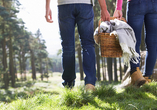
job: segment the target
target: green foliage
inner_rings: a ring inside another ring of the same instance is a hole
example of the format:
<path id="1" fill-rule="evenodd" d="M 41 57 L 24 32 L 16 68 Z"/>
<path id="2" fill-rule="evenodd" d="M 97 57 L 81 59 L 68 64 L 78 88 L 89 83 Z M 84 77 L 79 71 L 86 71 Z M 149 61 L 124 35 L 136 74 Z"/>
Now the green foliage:
<path id="1" fill-rule="evenodd" d="M 9 12 L 8 12 L 4 10 L 5 11 L 0 12 L 0 16 L 4 17 L 5 18 L 9 16 Z"/>
<path id="2" fill-rule="evenodd" d="M 95 92 L 94 93 L 95 96 L 98 96 L 98 98 L 106 97 L 110 97 L 116 95 L 116 91 L 112 86 L 108 86 L 101 84 L 102 85 L 98 85 Z"/>
<path id="3" fill-rule="evenodd" d="M 61 105 L 72 106 L 80 107 L 84 105 L 87 105 L 90 101 L 94 99 L 93 95 L 89 92 L 86 92 L 83 88 L 79 88 L 77 89 L 73 91 L 74 90 L 64 89 L 66 90 L 62 93 L 60 99 L 61 97 Z"/>

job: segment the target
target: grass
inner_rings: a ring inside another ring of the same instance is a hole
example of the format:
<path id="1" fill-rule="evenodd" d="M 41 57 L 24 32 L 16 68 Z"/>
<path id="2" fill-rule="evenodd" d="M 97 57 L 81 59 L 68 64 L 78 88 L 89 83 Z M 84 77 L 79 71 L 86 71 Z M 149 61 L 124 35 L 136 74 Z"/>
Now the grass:
<path id="1" fill-rule="evenodd" d="M 113 87 L 117 84 L 114 83 L 110 84 L 107 82 L 98 82 L 96 86 L 96 91 L 92 92 L 86 92 L 83 86 L 78 86 L 70 90 L 66 88 L 58 87 L 51 89 L 46 89 L 48 85 L 53 85 L 53 83 L 48 81 L 44 82 L 38 81 L 33 82 L 29 81 L 21 84 L 17 84 L 17 85 L 21 85 L 24 87 L 18 86 L 18 88 L 10 88 L 8 91 L 0 89 L 0 110 L 157 110 L 157 82 L 153 82 L 147 85 L 142 86 L 141 88 L 129 87 L 128 87 L 124 89 L 116 89 Z M 43 85 L 39 87 L 35 86 L 37 84 L 35 83 L 43 84 Z M 45 88 L 44 86 L 45 83 Z"/>

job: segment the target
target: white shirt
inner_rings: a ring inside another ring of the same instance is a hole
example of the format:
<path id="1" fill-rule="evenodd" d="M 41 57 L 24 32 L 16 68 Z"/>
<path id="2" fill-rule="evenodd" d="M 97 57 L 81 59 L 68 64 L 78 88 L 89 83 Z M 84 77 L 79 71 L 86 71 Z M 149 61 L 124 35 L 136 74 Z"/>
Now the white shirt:
<path id="1" fill-rule="evenodd" d="M 69 4 L 81 3 L 88 4 L 93 4 L 94 7 L 94 0 L 58 0 L 58 5 Z"/>

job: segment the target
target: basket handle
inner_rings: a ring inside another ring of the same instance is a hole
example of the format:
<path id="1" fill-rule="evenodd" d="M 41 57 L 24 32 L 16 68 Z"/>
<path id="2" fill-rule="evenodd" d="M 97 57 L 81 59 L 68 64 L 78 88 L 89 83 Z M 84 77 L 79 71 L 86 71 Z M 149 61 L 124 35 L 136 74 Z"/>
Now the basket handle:
<path id="1" fill-rule="evenodd" d="M 100 30 L 101 18 L 98 23 L 98 33 L 100 33 Z M 121 20 L 125 22 L 126 22 L 125 18 L 123 16 Z M 111 20 L 117 19 L 114 17 L 110 17 L 110 21 Z"/>

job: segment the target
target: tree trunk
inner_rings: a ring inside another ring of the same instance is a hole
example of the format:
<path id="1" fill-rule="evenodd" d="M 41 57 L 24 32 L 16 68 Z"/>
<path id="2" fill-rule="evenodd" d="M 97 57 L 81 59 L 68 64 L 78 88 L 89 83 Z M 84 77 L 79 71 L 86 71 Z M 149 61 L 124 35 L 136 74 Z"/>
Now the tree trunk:
<path id="1" fill-rule="evenodd" d="M 14 68 L 13 55 L 12 41 L 11 35 L 10 38 L 9 43 L 10 41 L 9 50 L 9 65 L 10 71 L 9 69 L 10 72 L 11 78 L 12 84 L 11 82 L 12 87 L 15 87 L 15 77 Z"/>
<path id="2" fill-rule="evenodd" d="M 4 79 L 5 89 L 8 89 L 9 85 L 9 75 L 7 71 L 7 60 L 6 47 L 5 49 L 6 45 L 6 41 L 4 37 L 1 43 L 2 45 L 3 61 L 3 71 L 5 72 L 4 75 Z"/>
<path id="3" fill-rule="evenodd" d="M 107 58 L 107 67 L 109 80 L 110 84 L 113 80 L 112 75 L 112 58 Z"/>
<path id="4" fill-rule="evenodd" d="M 23 76 L 23 80 L 26 81 L 26 63 L 25 52 L 22 52 L 22 68 L 23 72 L 22 70 Z"/>
<path id="5" fill-rule="evenodd" d="M 31 60 L 31 64 L 32 74 L 32 79 L 35 80 L 36 80 L 36 71 L 35 64 L 34 53 L 32 49 L 30 49 Z M 30 48 L 30 45 L 29 46 Z"/>
<path id="6" fill-rule="evenodd" d="M 77 50 L 78 52 L 79 67 L 80 73 L 80 80 L 83 80 L 84 78 L 83 70 L 82 61 L 81 49 L 81 45 L 80 44 Z"/>
<path id="7" fill-rule="evenodd" d="M 103 81 L 106 81 L 106 71 L 105 62 L 105 58 L 103 57 L 101 57 L 102 61 L 102 69 Z"/>
<path id="8" fill-rule="evenodd" d="M 118 81 L 117 68 L 117 60 L 118 59 L 114 58 L 114 81 L 117 82 L 118 82 Z"/>
<path id="9" fill-rule="evenodd" d="M 14 68 L 15 80 L 18 81 L 17 72 L 16 62 L 16 58 L 14 54 Z"/>
<path id="10" fill-rule="evenodd" d="M 41 79 L 43 82 L 43 72 L 42 63 L 42 59 L 40 54 L 40 60 L 39 58 L 40 66 Z"/>
<path id="11" fill-rule="evenodd" d="M 105 61 L 104 65 L 105 75 L 105 82 L 107 80 L 106 76 L 107 72 L 107 60 L 106 62 L 107 58 L 104 58 L 104 63 Z"/>
<path id="12" fill-rule="evenodd" d="M 49 68 L 48 62 L 48 58 L 46 58 L 46 67 L 47 79 L 48 80 L 49 75 L 48 66 Z"/>
<path id="13" fill-rule="evenodd" d="M 20 69 L 21 81 L 23 81 L 22 71 L 23 72 L 22 66 L 21 55 L 19 51 L 19 61 Z"/>
<path id="14" fill-rule="evenodd" d="M 121 58 L 119 58 L 119 66 L 120 76 L 120 80 L 122 80 L 122 69 L 121 62 Z"/>
<path id="15" fill-rule="evenodd" d="M 97 78 L 99 82 L 101 80 L 100 69 L 100 59 L 99 50 L 99 46 L 97 45 L 95 45 L 96 58 L 97 66 Z"/>
<path id="16" fill-rule="evenodd" d="M 26 75 L 26 63 L 24 58 L 23 64 L 23 68 L 24 80 L 25 82 L 27 80 Z"/>
<path id="17" fill-rule="evenodd" d="M 101 67 L 102 72 L 103 82 L 104 80 L 104 64 L 103 57 L 101 57 L 102 65 L 102 69 Z"/>
<path id="18" fill-rule="evenodd" d="M 9 85 L 9 75 L 7 71 L 7 59 L 6 46 L 6 40 L 4 36 L 1 42 L 2 46 L 3 60 L 3 71 L 5 72 L 4 75 L 4 79 L 5 89 L 8 89 Z M 2 34 L 3 36 L 5 32 L 4 29 L 4 22 L 2 25 Z"/>

